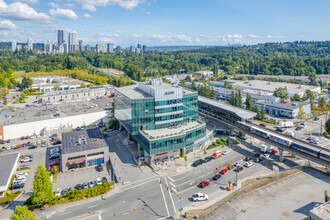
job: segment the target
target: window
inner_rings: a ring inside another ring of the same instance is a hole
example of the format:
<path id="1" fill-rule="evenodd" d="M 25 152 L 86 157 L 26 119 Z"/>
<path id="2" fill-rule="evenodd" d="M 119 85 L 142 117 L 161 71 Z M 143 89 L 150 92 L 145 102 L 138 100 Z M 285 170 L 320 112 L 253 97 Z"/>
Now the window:
<path id="1" fill-rule="evenodd" d="M 86 156 L 89 157 L 98 155 L 102 155 L 105 153 L 103 152 L 99 152 L 95 153 L 89 154 Z"/>
<path id="2" fill-rule="evenodd" d="M 68 160 L 73 160 L 81 158 L 85 158 L 85 155 L 80 155 L 82 156 L 70 157 L 69 156 Z"/>

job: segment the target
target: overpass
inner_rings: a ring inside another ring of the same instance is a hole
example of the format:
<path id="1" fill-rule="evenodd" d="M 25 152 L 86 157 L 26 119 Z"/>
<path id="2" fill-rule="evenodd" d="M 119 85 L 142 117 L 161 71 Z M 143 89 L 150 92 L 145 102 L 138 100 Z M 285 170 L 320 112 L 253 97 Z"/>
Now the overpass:
<path id="1" fill-rule="evenodd" d="M 313 145 L 305 141 L 275 132 L 269 129 L 250 123 L 248 120 L 256 116 L 256 113 L 226 104 L 210 99 L 203 97 L 199 96 L 198 106 L 200 115 L 219 121 L 224 124 L 231 128 L 231 133 L 233 129 L 234 129 L 239 131 L 250 136 L 277 147 L 279 149 L 280 157 L 280 161 L 283 161 L 283 151 L 287 151 L 293 154 L 314 162 L 327 167 L 330 167 L 330 158 L 327 160 L 321 158 L 307 153 L 304 151 L 295 149 L 291 147 L 274 141 L 261 135 L 254 133 L 239 125 L 237 122 L 242 122 L 248 127 L 252 127 L 262 131 L 269 134 L 273 134 L 280 138 L 281 138 L 295 142 L 301 143 L 310 147 L 327 152 L 329 155 L 329 150 Z"/>

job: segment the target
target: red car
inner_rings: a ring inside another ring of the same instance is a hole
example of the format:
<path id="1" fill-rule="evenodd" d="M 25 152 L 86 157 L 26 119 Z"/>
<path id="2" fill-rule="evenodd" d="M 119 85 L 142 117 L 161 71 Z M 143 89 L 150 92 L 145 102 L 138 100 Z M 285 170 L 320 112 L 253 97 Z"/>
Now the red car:
<path id="1" fill-rule="evenodd" d="M 49 163 L 49 166 L 57 166 L 58 164 L 58 162 L 53 162 Z"/>
<path id="2" fill-rule="evenodd" d="M 26 143 L 24 143 L 23 142 L 22 147 L 26 147 Z"/>
<path id="3" fill-rule="evenodd" d="M 221 174 L 223 175 L 227 173 L 229 171 L 225 168 L 221 170 L 220 173 Z"/>
<path id="4" fill-rule="evenodd" d="M 275 149 L 270 152 L 273 154 L 275 154 L 279 151 Z"/>
<path id="5" fill-rule="evenodd" d="M 202 188 L 204 188 L 204 187 L 209 185 L 210 184 L 209 181 L 203 181 L 198 185 Z"/>

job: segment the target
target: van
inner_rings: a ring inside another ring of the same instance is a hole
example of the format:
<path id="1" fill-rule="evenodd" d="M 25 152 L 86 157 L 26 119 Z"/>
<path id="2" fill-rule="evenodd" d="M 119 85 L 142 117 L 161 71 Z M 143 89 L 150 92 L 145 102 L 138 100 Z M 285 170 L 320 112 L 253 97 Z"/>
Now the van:
<path id="1" fill-rule="evenodd" d="M 222 156 L 222 152 L 220 151 L 215 151 L 212 156 L 213 160 L 214 159 L 218 158 Z"/>

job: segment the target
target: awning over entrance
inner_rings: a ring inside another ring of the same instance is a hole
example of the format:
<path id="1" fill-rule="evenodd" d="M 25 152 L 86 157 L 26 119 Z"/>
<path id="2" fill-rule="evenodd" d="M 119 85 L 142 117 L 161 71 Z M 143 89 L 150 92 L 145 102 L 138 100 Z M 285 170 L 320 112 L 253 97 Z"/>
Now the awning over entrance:
<path id="1" fill-rule="evenodd" d="M 71 165 L 83 163 L 85 162 L 85 159 L 78 159 L 76 160 L 72 160 L 68 161 L 68 165 L 70 166 Z"/>

